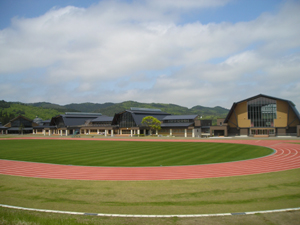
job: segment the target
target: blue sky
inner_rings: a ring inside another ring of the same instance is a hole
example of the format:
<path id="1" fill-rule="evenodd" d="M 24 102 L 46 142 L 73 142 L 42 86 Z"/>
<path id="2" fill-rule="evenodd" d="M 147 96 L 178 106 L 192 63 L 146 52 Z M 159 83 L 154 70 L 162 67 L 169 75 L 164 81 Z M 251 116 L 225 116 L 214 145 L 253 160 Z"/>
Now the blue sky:
<path id="1" fill-rule="evenodd" d="M 237 0 L 229 2 L 222 7 L 205 8 L 201 10 L 197 9 L 186 12 L 182 15 L 182 23 L 198 21 L 205 24 L 207 23 L 214 22 L 218 23 L 223 21 L 232 22 L 248 21 L 256 18 L 263 12 L 277 12 L 282 1 L 280 0 Z M 98 3 L 100 1 L 90 0 L 41 0 L 0 0 L 0 13 L 1 17 L 0 24 L 1 29 L 8 27 L 10 24 L 11 18 L 16 17 L 32 18 L 40 16 L 44 14 L 52 8 L 55 7 L 59 8 L 71 5 L 78 7 L 82 7 L 86 8 Z M 134 1 L 125 1 L 130 2 Z"/>
<path id="2" fill-rule="evenodd" d="M 214 107 L 219 106 L 230 108 L 232 103 L 261 93 L 293 101 L 298 109 L 300 104 L 300 29 L 298 28 L 300 20 L 300 1 L 286 0 L 187 0 L 93 1 L 67 0 L 63 1 L 13 0 L 0 0 L 0 100 L 30 102 L 46 101 L 60 104 L 90 102 L 100 103 L 109 102 L 120 102 L 128 100 L 177 104 L 188 107 L 199 105 Z"/>

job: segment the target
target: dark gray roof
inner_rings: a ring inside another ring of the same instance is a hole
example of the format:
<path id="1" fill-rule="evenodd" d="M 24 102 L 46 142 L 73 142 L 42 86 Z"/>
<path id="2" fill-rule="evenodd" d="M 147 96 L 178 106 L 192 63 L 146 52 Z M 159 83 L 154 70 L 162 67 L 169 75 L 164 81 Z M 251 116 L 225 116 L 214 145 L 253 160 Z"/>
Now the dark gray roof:
<path id="1" fill-rule="evenodd" d="M 188 119 L 193 119 L 193 120 L 199 115 L 168 115 L 170 116 L 166 116 L 163 120 L 173 120 Z"/>
<path id="2" fill-rule="evenodd" d="M 2 130 L 6 130 L 8 128 L 1 125 L 0 126 L 1 131 Z"/>
<path id="3" fill-rule="evenodd" d="M 61 114 L 60 116 L 64 117 L 65 118 L 96 118 L 100 116 L 98 115 L 84 115 L 80 114 L 76 115 L 67 115 Z"/>
<path id="4" fill-rule="evenodd" d="M 101 117 L 97 117 L 96 119 L 91 120 L 91 122 L 111 122 L 113 119 L 113 117 L 103 116 L 99 116 Z"/>
<path id="5" fill-rule="evenodd" d="M 122 114 L 127 112 L 131 114 L 136 125 L 137 126 L 141 126 L 141 123 L 144 117 L 148 116 L 152 116 L 156 118 L 161 121 L 163 120 L 163 118 L 171 114 L 167 113 L 166 113 L 159 110 L 149 110 L 145 109 L 141 110 L 138 108 L 131 108 L 135 110 L 126 110 L 122 112 L 115 114 L 114 118 L 113 119 L 112 124 L 116 125 L 118 119 Z"/>
<path id="6" fill-rule="evenodd" d="M 184 127 L 188 127 L 194 124 L 192 123 L 162 123 L 161 126 L 161 128 L 170 128 L 168 127 L 172 128 L 177 127 L 183 128 Z"/>
<path id="7" fill-rule="evenodd" d="M 5 130 L 3 129 L 7 129 L 7 127 L 3 126 L 1 122 L 0 123 L 0 129 Z"/>
<path id="8" fill-rule="evenodd" d="M 63 117 L 63 119 L 65 126 L 77 126 L 85 124 L 86 121 L 96 119 L 94 118 L 98 118 L 96 117 L 70 117 L 66 116 L 68 117 Z"/>
<path id="9" fill-rule="evenodd" d="M 75 114 L 63 114 L 52 118 L 50 125 L 58 125 L 56 124 L 55 124 L 55 120 L 61 117 L 64 123 L 64 126 L 69 126 L 69 127 L 82 125 L 85 124 L 86 121 L 90 121 L 96 119 L 100 115 L 96 113 L 77 113 Z"/>
<path id="10" fill-rule="evenodd" d="M 14 121 L 20 118 L 22 118 L 31 122 L 32 122 L 34 121 L 24 116 L 20 115 L 10 120 L 10 122 Z"/>
<path id="11" fill-rule="evenodd" d="M 82 116 L 102 116 L 102 114 L 100 113 L 95 113 L 81 112 L 65 112 L 65 115 L 69 115 L 68 116 L 70 115 L 79 116 L 77 115 Z"/>
<path id="12" fill-rule="evenodd" d="M 13 131 L 20 131 L 20 128 L 18 127 L 11 127 L 6 130 Z M 33 128 L 31 127 L 27 128 L 23 128 L 22 130 L 27 131 L 33 130 Z"/>
<path id="13" fill-rule="evenodd" d="M 52 120 L 44 120 L 43 122 L 42 120 L 41 126 L 49 126 L 51 121 Z"/>
<path id="14" fill-rule="evenodd" d="M 52 129 L 56 128 L 56 126 L 42 125 L 38 126 L 34 126 L 33 128 L 35 129 L 39 129 L 50 128 L 54 128 Z"/>

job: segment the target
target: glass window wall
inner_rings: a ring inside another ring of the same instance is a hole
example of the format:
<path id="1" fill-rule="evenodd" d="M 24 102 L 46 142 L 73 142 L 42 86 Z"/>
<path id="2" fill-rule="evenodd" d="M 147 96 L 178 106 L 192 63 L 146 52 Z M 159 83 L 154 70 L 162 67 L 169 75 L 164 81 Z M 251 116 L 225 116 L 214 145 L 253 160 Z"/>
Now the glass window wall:
<path id="1" fill-rule="evenodd" d="M 119 127 L 123 128 L 128 127 L 135 127 L 136 125 L 134 120 L 131 114 L 132 113 L 127 112 L 123 113 L 120 117 L 118 122 L 119 126 Z"/>
<path id="2" fill-rule="evenodd" d="M 276 113 L 277 109 L 276 100 L 271 99 L 264 97 L 261 97 L 248 101 L 248 117 L 251 121 L 251 127 L 274 127 L 274 119 L 276 119 L 277 115 Z"/>

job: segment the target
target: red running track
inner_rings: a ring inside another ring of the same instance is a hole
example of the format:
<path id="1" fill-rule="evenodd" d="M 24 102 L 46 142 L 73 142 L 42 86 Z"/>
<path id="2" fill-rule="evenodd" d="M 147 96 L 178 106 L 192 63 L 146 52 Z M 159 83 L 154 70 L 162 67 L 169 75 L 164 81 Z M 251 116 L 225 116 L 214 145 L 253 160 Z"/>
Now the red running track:
<path id="1" fill-rule="evenodd" d="M 271 148 L 275 150 L 274 154 L 264 157 L 255 159 L 224 163 L 184 166 L 154 167 L 100 167 L 78 166 L 61 165 L 4 160 L 0 160 L 0 174 L 20 176 L 59 179 L 90 180 L 161 180 L 192 179 L 222 177 L 235 176 L 256 174 L 274 172 L 300 168 L 300 141 L 296 140 L 210 140 L 194 140 L 172 140 L 179 142 L 208 142 L 231 143 L 257 145 Z M 99 141 L 103 140 L 118 141 L 142 141 L 138 139 L 87 139 L 80 138 L 79 140 L 90 140 Z M 171 140 L 160 140 L 143 139 L 143 141 L 171 141 Z"/>

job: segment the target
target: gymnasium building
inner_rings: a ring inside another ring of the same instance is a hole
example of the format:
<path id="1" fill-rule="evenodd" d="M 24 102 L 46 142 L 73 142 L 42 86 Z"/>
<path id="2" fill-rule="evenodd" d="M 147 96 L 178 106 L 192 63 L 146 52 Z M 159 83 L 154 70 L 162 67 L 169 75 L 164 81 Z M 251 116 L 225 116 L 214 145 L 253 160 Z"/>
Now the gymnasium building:
<path id="1" fill-rule="evenodd" d="M 295 105 L 290 101 L 261 94 L 256 96 L 233 103 L 233 104 L 226 118 L 218 121 L 218 125 L 211 127 L 211 135 L 236 136 L 264 137 L 285 136 L 300 136 L 300 117 Z"/>

